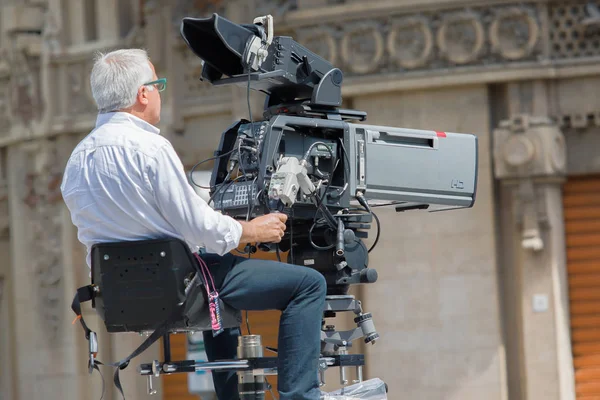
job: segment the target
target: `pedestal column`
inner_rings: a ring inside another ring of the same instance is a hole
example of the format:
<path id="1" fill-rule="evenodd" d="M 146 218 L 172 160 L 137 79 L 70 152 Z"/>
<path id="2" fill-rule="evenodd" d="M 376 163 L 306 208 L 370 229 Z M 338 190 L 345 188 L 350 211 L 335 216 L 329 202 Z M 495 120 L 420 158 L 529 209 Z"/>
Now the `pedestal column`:
<path id="1" fill-rule="evenodd" d="M 519 360 L 511 364 L 520 369 L 518 375 L 513 371 L 512 375 L 519 378 L 519 398 L 528 400 L 539 399 L 549 400 L 554 399 L 569 400 L 575 398 L 573 368 L 569 327 L 568 284 L 566 274 L 564 227 L 562 208 L 562 187 L 566 174 L 566 149 L 564 137 L 560 129 L 547 118 L 519 115 L 500 123 L 494 134 L 495 178 L 500 179 L 501 203 L 500 208 L 505 254 L 503 258 L 504 268 L 511 273 L 505 273 L 506 287 L 512 287 L 519 300 L 510 303 L 513 326 L 507 327 L 519 343 L 513 347 L 520 350 L 511 354 Z"/>

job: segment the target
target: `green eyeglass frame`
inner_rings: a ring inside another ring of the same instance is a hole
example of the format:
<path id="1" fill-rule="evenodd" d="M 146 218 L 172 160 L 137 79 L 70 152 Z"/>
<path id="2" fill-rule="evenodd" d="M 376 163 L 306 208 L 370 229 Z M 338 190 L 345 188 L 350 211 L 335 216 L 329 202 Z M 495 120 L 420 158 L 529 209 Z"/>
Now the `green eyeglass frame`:
<path id="1" fill-rule="evenodd" d="M 165 78 L 160 78 L 160 79 L 150 82 L 144 84 L 144 86 L 153 85 L 156 87 L 159 92 L 161 92 L 165 90 L 167 85 L 167 79 Z"/>

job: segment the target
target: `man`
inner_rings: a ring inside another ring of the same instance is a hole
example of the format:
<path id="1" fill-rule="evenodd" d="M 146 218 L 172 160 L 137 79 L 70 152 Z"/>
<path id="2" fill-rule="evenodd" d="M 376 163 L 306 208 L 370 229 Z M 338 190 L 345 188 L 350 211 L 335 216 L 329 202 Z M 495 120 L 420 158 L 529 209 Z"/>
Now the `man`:
<path id="1" fill-rule="evenodd" d="M 160 119 L 161 100 L 159 92 L 165 89 L 166 80 L 158 78 L 145 50 L 125 49 L 97 56 L 91 74 L 91 90 L 99 111 L 95 128 L 74 150 L 68 161 L 61 186 L 62 194 L 78 232 L 78 238 L 88 249 L 87 262 L 90 267 L 90 250 L 94 243 L 173 237 L 185 240 L 193 251 L 205 249 L 202 256 L 211 270 L 223 301 L 232 307 L 241 310 L 258 310 L 277 309 L 282 311 L 278 342 L 278 387 L 281 399 L 316 399 L 320 397 L 317 369 L 320 346 L 320 332 L 326 289 L 324 277 L 312 269 L 275 262 L 236 257 L 228 253 L 242 242 L 280 242 L 285 230 L 286 216 L 278 213 L 262 216 L 248 222 L 239 222 L 215 211 L 189 186 L 182 164 L 169 141 L 160 135 L 156 126 Z M 213 338 L 212 332 L 205 332 L 204 339 L 209 360 L 234 358 L 240 329 L 229 329 Z M 237 378 L 234 372 L 213 373 L 218 398 L 222 400 L 238 399 Z"/>

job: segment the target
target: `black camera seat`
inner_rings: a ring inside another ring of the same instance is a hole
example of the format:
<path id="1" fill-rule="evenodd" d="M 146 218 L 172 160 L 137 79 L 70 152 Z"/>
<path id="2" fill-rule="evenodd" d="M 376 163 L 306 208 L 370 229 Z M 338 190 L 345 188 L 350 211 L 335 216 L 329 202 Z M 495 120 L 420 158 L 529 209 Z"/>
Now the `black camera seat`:
<path id="1" fill-rule="evenodd" d="M 166 321 L 171 320 L 169 332 L 211 330 L 211 325 L 206 292 L 203 286 L 198 262 L 185 242 L 174 238 L 96 244 L 92 247 L 91 256 L 92 286 L 94 293 L 92 305 L 103 320 L 108 332 L 145 332 L 154 330 Z M 240 312 L 221 303 L 222 316 L 224 328 L 238 326 L 241 321 Z"/>
<path id="2" fill-rule="evenodd" d="M 170 333 L 208 331 L 212 329 L 207 295 L 200 268 L 200 264 L 185 242 L 175 238 L 146 240 L 104 243 L 93 245 L 91 253 L 91 284 L 78 289 L 71 306 L 83 328 L 89 347 L 88 369 L 90 374 L 102 364 L 97 358 L 98 350 L 97 335 L 87 325 L 82 315 L 81 303 L 92 300 L 92 306 L 102 319 L 108 332 L 132 332 L 147 333 L 147 337 L 141 345 L 128 356 L 117 362 L 103 364 L 115 368 L 114 380 L 115 386 L 123 394 L 118 371 L 126 368 L 132 359 L 143 352 L 159 339 L 163 338 L 164 362 L 171 362 Z M 240 327 L 241 322 L 241 312 L 232 308 L 219 299 L 222 328 Z M 149 378 L 149 392 L 154 392 Z"/>

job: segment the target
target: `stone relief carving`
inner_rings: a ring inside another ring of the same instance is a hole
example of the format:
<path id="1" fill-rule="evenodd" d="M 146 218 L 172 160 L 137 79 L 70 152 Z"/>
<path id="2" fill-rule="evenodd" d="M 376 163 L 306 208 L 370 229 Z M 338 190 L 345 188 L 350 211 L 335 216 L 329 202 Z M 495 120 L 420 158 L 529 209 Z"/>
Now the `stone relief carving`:
<path id="1" fill-rule="evenodd" d="M 345 32 L 341 41 L 341 57 L 348 69 L 352 72 L 360 74 L 370 73 L 376 71 L 384 55 L 384 41 L 382 33 L 378 25 L 371 23 L 359 23 L 348 28 Z"/>
<path id="2" fill-rule="evenodd" d="M 35 280 L 37 288 L 37 299 L 40 318 L 45 328 L 45 334 L 51 339 L 56 339 L 60 328 L 62 309 L 62 279 L 61 200 L 60 185 L 62 177 L 62 171 L 56 144 L 47 141 L 28 144 L 24 149 L 29 169 L 23 173 L 24 180 L 22 200 L 27 208 L 30 226 L 29 237 L 29 245 L 32 250 L 30 262 L 32 276 Z"/>
<path id="3" fill-rule="evenodd" d="M 429 21 L 423 17 L 407 17 L 392 23 L 391 29 L 387 37 L 387 50 L 391 58 L 402 68 L 411 69 L 423 66 L 427 64 L 431 57 L 434 44 L 433 35 Z"/>
<path id="4" fill-rule="evenodd" d="M 337 43 L 335 38 L 336 34 L 333 30 L 326 28 L 319 28 L 317 29 L 301 30 L 297 32 L 297 36 L 296 40 L 315 53 L 335 65 L 337 61 Z"/>
<path id="5" fill-rule="evenodd" d="M 479 15 L 471 12 L 461 12 L 448 15 L 443 18 L 442 23 L 438 31 L 437 40 L 441 56 L 453 63 L 458 64 L 465 64 L 476 60 L 481 54 L 485 40 L 485 31 Z"/>
<path id="6" fill-rule="evenodd" d="M 414 14 L 385 15 L 368 22 L 361 20 L 349 20 L 326 24 L 327 36 L 318 36 L 319 40 L 305 32 L 322 32 L 326 25 L 297 27 L 292 34 L 302 44 L 319 54 L 330 53 L 333 48 L 338 54 L 328 56 L 341 63 L 337 66 L 343 69 L 346 75 L 361 75 L 374 73 L 401 72 L 442 69 L 465 66 L 484 66 L 501 63 L 523 61 L 536 61 L 543 55 L 540 43 L 542 39 L 542 8 L 520 3 L 468 9 L 458 9 L 439 12 L 421 12 Z"/>
<path id="7" fill-rule="evenodd" d="M 38 82 L 39 74 L 36 59 L 27 54 L 23 49 L 15 49 L 12 53 L 10 58 L 11 80 L 11 112 L 21 124 L 28 125 L 41 114 L 40 94 Z"/>
<path id="8" fill-rule="evenodd" d="M 91 64 L 88 62 L 83 62 L 66 65 L 66 70 L 68 89 L 68 105 L 67 114 L 95 113 L 97 110 L 91 92 L 91 88 L 89 82 L 89 78 L 91 71 Z"/>
<path id="9" fill-rule="evenodd" d="M 553 182 L 560 183 L 566 177 L 566 143 L 564 135 L 557 125 L 548 118 L 525 115 L 518 115 L 509 120 L 502 121 L 499 126 L 494 132 L 494 174 L 496 178 L 516 187 L 514 192 L 517 221 L 522 227 L 522 248 L 539 252 L 544 248 L 544 244 L 540 230 L 545 227 L 547 222 L 546 204 L 543 197 L 543 191 L 537 185 L 541 182 Z"/>
<path id="10" fill-rule="evenodd" d="M 508 60 L 517 60 L 530 55 L 539 39 L 539 26 L 531 10 L 516 8 L 500 9 L 490 26 L 489 34 L 492 50 Z"/>
<path id="11" fill-rule="evenodd" d="M 550 21 L 550 25 L 549 38 L 551 46 L 550 58 L 555 59 L 576 58 L 600 56 L 600 37 L 597 32 L 588 33 L 589 21 L 593 19 L 589 13 L 588 6 L 595 7 L 594 2 L 576 1 L 569 2 L 561 1 L 553 1 L 549 6 L 548 12 Z M 600 22 L 596 20 L 595 24 L 597 27 Z"/>
<path id="12" fill-rule="evenodd" d="M 589 18 L 584 0 L 539 2 L 531 0 L 523 2 L 512 1 L 488 3 L 481 1 L 466 7 L 438 9 L 422 7 L 419 11 L 412 12 L 403 7 L 366 18 L 350 13 L 346 15 L 342 6 L 339 16 L 319 23 L 319 8 L 353 1 L 347 0 L 304 0 L 295 2 L 271 1 L 249 3 L 262 7 L 253 11 L 252 16 L 272 11 L 277 16 L 276 11 L 285 8 L 286 14 L 276 20 L 276 30 L 278 34 L 290 35 L 311 50 L 329 60 L 348 77 L 375 74 L 399 73 L 403 76 L 446 73 L 458 68 L 476 72 L 491 68 L 500 69 L 512 64 L 535 63 L 542 67 L 551 66 L 552 59 L 572 57 L 600 57 L 600 34 L 592 35 L 584 33 L 581 28 Z M 186 97 L 201 103 L 208 102 L 207 96 L 215 96 L 214 102 L 224 99 L 208 85 L 198 82 L 199 68 L 185 76 Z M 179 2 L 179 15 L 193 13 L 195 2 Z M 202 3 L 211 10 L 223 13 L 227 11 L 222 2 Z M 295 10 L 300 10 L 302 19 L 289 18 Z M 194 63 L 188 59 L 187 72 Z M 181 48 L 181 42 L 176 39 L 177 49 Z M 177 30 L 181 19 L 176 18 Z"/>
<path id="13" fill-rule="evenodd" d="M 61 39 L 62 31 L 61 27 L 58 21 L 59 18 L 56 14 L 56 10 L 48 9 L 45 14 L 43 31 L 42 32 L 42 42 L 46 50 L 50 54 L 56 54 L 60 52 L 63 48 L 63 44 Z"/>
<path id="14" fill-rule="evenodd" d="M 561 128 L 567 128 L 584 129 L 590 127 L 600 127 L 600 112 L 588 113 L 583 112 L 581 113 L 576 113 L 560 115 L 558 118 Z"/>

